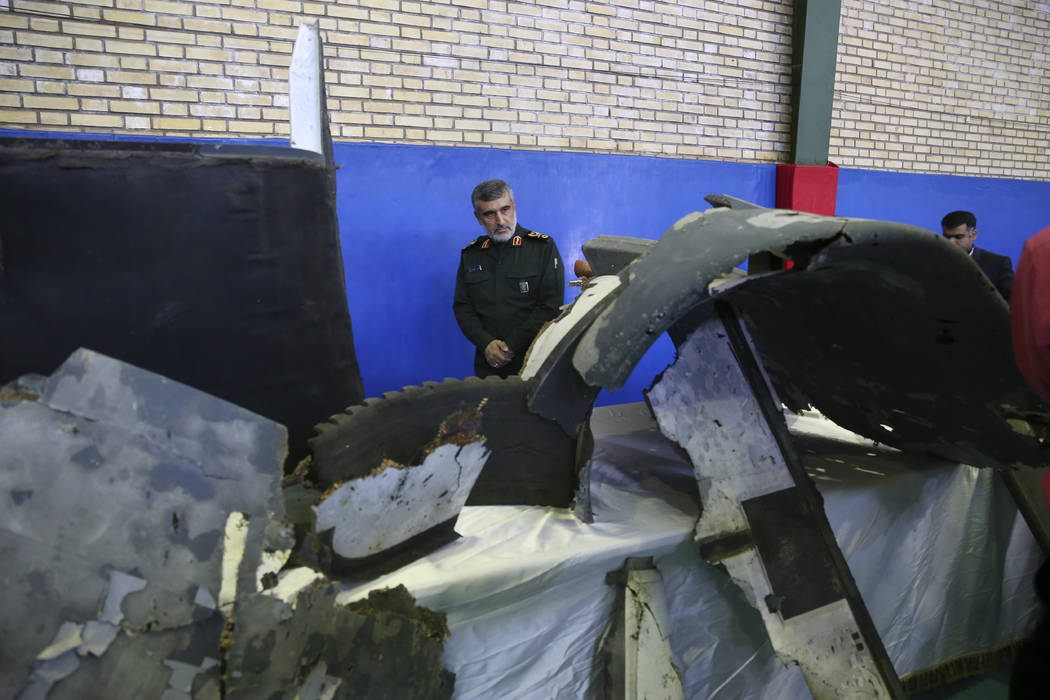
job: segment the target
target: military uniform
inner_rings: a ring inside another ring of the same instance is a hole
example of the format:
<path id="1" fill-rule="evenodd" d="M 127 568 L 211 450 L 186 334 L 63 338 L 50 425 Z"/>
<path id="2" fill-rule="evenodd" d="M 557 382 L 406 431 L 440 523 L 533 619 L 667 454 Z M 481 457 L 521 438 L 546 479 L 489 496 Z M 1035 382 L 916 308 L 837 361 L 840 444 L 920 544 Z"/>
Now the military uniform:
<path id="1" fill-rule="evenodd" d="M 462 332 L 476 347 L 474 365 L 477 376 L 516 374 L 521 369 L 525 352 L 543 325 L 558 314 L 564 298 L 564 273 L 562 261 L 553 239 L 518 225 L 511 239 L 505 243 L 497 243 L 484 234 L 463 248 L 457 275 L 453 309 Z M 484 349 L 492 340 L 505 341 L 515 355 L 507 366 L 498 369 L 490 366 L 484 357 Z"/>

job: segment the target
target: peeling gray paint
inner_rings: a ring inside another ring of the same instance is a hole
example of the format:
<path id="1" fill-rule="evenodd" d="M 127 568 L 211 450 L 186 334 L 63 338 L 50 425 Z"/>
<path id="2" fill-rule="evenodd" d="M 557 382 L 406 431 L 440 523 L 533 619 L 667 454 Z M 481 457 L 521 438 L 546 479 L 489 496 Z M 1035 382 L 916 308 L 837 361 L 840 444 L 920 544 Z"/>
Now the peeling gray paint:
<path id="1" fill-rule="evenodd" d="M 442 616 L 418 607 L 404 589 L 349 606 L 335 605 L 336 588 L 313 570 L 285 569 L 294 542 L 284 516 L 280 486 L 284 448 L 282 427 L 178 384 L 88 351 L 78 351 L 34 394 L 24 392 L 0 403 L 0 490 L 19 506 L 0 510 L 0 576 L 6 604 L 0 612 L 0 696 L 47 700 L 119 697 L 208 700 L 224 698 L 359 698 L 449 698 L 455 679 L 439 663 L 447 628 Z M 419 472 L 389 469 L 424 482 L 399 513 L 421 526 L 426 516 L 448 518 L 457 514 L 488 454 L 483 441 L 455 433 L 433 449 Z M 143 409 L 150 402 L 165 402 L 164 409 Z"/>
<path id="2" fill-rule="evenodd" d="M 112 570 L 108 572 L 109 584 L 102 610 L 98 617 L 100 621 L 114 625 L 120 624 L 124 617 L 120 606 L 127 595 L 145 589 L 147 581 L 135 576 L 120 571 Z"/>
<path id="3" fill-rule="evenodd" d="M 799 664 L 816 699 L 846 697 L 888 698 L 899 684 L 895 676 L 883 680 L 871 648 L 882 641 L 864 636 L 841 587 L 828 603 L 823 598 L 803 614 L 789 618 L 781 613 L 780 598 L 771 581 L 772 560 L 763 557 L 751 542 L 739 547 L 741 533 L 749 533 L 754 526 L 745 511 L 744 503 L 766 495 L 793 491 L 796 484 L 772 430 L 740 365 L 740 360 L 719 317 L 703 322 L 679 347 L 678 358 L 646 394 L 662 433 L 683 447 L 692 461 L 704 508 L 693 535 L 701 545 L 716 545 L 719 539 L 734 539 L 736 546 L 718 556 L 718 561 L 761 615 L 775 651 L 786 661 Z M 787 563 L 796 578 L 817 577 L 816 564 L 808 552 L 801 552 Z"/>
<path id="4" fill-rule="evenodd" d="M 13 697 L 23 690 L 59 699 L 107 692 L 133 663 L 138 669 L 137 697 L 160 697 L 171 671 L 162 662 L 173 654 L 190 654 L 185 662 L 198 665 L 205 654 L 215 658 L 223 621 L 206 591 L 217 590 L 221 579 L 221 536 L 228 512 L 237 510 L 257 518 L 262 529 L 255 544 L 261 550 L 266 520 L 284 517 L 279 493 L 284 448 L 284 428 L 236 407 L 208 408 L 220 400 L 98 354 L 81 349 L 44 383 L 38 400 L 5 401 L 0 408 L 0 490 L 22 505 L 0 510 L 0 555 L 6 563 L 1 579 L 6 603 L 0 613 L 0 696 Z M 165 411 L 140 411 L 143 404 L 165 402 Z M 51 647 L 63 629 L 64 647 Z M 224 422 L 210 422 L 204 414 L 224 417 Z"/>
<path id="5" fill-rule="evenodd" d="M 375 473 L 345 482 L 315 506 L 317 533 L 332 531 L 332 547 L 335 553 L 347 559 L 360 559 L 397 545 L 415 536 L 458 516 L 489 454 L 480 435 L 476 441 L 465 445 L 446 444 L 439 446 L 418 465 L 405 467 L 392 465 L 381 468 Z"/>

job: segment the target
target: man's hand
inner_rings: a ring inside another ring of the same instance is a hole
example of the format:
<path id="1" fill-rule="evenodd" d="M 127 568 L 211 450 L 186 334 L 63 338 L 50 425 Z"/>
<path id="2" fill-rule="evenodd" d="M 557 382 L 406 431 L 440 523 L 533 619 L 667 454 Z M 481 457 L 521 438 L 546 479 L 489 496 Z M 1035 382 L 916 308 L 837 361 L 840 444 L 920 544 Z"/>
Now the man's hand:
<path id="1" fill-rule="evenodd" d="M 503 340 L 493 340 L 488 344 L 484 350 L 485 358 L 489 365 L 495 368 L 500 368 L 508 364 L 513 359 L 514 354 Z"/>

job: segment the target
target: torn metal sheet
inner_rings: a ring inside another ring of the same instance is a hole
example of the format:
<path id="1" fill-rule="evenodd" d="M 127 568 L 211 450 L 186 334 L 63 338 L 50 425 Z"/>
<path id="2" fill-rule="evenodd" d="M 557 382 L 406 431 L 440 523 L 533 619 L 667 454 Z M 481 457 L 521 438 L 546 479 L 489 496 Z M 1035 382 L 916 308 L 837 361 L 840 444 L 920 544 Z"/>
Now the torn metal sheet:
<path id="1" fill-rule="evenodd" d="M 556 353 L 557 349 L 564 344 L 567 336 L 571 334 L 572 329 L 580 325 L 589 325 L 589 320 L 593 320 L 592 310 L 601 304 L 603 299 L 614 291 L 621 283 L 616 275 L 604 275 L 590 278 L 584 282 L 577 298 L 563 309 L 562 313 L 544 327 L 530 346 L 526 360 L 519 376 L 525 381 L 532 380 L 542 373 L 541 369 L 547 358 Z"/>
<path id="2" fill-rule="evenodd" d="M 746 337 L 730 312 L 720 309 L 720 316 L 702 324 L 678 349 L 678 358 L 646 394 L 662 433 L 682 446 L 692 460 L 704 507 L 694 535 L 706 555 L 723 566 L 761 614 L 775 651 L 787 660 L 799 663 L 815 698 L 862 697 L 903 697 L 899 682 L 828 525 L 817 493 L 793 451 L 776 401 L 764 383 L 760 365 L 750 363 Z"/>
<path id="3" fill-rule="evenodd" d="M 324 569 L 345 578 L 370 578 L 397 568 L 446 544 L 458 536 L 452 528 L 477 478 L 490 454 L 479 432 L 488 399 L 482 399 L 477 406 L 456 411 L 442 422 L 435 437 L 422 449 L 423 458 L 419 464 L 405 466 L 387 459 L 371 472 L 332 487 L 313 507 L 313 531 L 327 552 L 319 561 Z"/>
<path id="4" fill-rule="evenodd" d="M 15 697 L 22 691 L 49 697 L 160 697 L 169 686 L 173 661 L 201 669 L 201 685 L 210 681 L 223 621 L 216 607 L 220 587 L 223 534 L 229 512 L 243 512 L 259 525 L 251 547 L 260 552 L 281 542 L 282 532 L 266 525 L 284 517 L 279 488 L 287 435 L 284 427 L 189 387 L 87 350 L 78 350 L 34 392 L 12 393 L 8 386 L 0 403 L 0 494 L 8 503 L 0 512 L 0 555 L 6 563 L 0 578 L 6 601 L 0 616 L 0 696 Z"/>
<path id="5" fill-rule="evenodd" d="M 442 700 L 452 697 L 455 676 L 441 665 L 441 653 L 448 630 L 444 615 L 418 606 L 403 585 L 390 590 L 373 590 L 365 600 L 348 605 L 336 604 L 337 586 L 307 579 L 302 588 L 283 590 L 281 598 L 264 592 L 239 597 L 235 607 L 235 624 L 226 652 L 228 671 L 225 681 L 225 697 L 229 700 L 267 698 L 312 700 L 364 698 L 379 700 Z"/>
<path id="6" fill-rule="evenodd" d="M 622 568 L 607 574 L 605 583 L 618 586 L 610 622 L 599 641 L 596 658 L 600 671 L 591 697 L 612 700 L 684 700 L 681 676 L 672 654 L 670 642 L 671 622 L 663 589 L 662 578 L 651 557 L 626 559 Z"/>
<path id="7" fill-rule="evenodd" d="M 431 530 L 450 531 L 489 455 L 482 436 L 473 433 L 460 440 L 439 445 L 418 465 L 405 466 L 387 461 L 371 474 L 348 480 L 331 491 L 315 506 L 315 530 L 330 546 L 334 555 L 333 568 L 343 571 L 369 567 L 371 558 L 386 550 L 393 550 Z M 438 542 L 445 544 L 448 538 L 441 537 Z"/>
<path id="8" fill-rule="evenodd" d="M 571 501 L 576 485 L 576 440 L 556 423 L 530 411 L 526 404 L 527 384 L 516 376 L 503 379 L 499 377 L 452 379 L 404 388 L 402 392 L 388 392 L 381 398 L 370 398 L 316 426 L 316 436 L 308 442 L 312 451 L 311 467 L 316 484 L 325 487 L 369 474 L 386 460 L 405 465 L 421 463 L 423 449 L 437 432 L 442 422 L 454 411 L 474 406 L 487 398 L 481 431 L 491 454 L 468 499 L 467 505 L 527 504 L 566 507 Z"/>
<path id="9" fill-rule="evenodd" d="M 805 228 L 809 222 L 828 218 L 785 211 L 774 236 L 740 235 L 745 227 L 731 217 L 719 218 L 731 210 L 723 209 L 691 214 L 677 223 L 660 241 L 601 236 L 583 245 L 593 269 L 601 272 L 617 270 L 619 283 L 598 286 L 586 301 L 586 312 L 569 313 L 558 319 L 557 343 L 544 354 L 533 375 L 529 401 L 530 409 L 558 421 L 566 430 L 574 431 L 585 422 L 601 388 L 620 388 L 644 353 L 662 332 L 670 331 L 676 343 L 711 312 L 697 306 L 698 301 L 710 299 L 711 289 L 738 281 L 742 273 L 734 266 L 765 245 L 779 246 L 792 232 L 802 240 L 818 242 L 837 235 L 837 223 L 825 222 L 816 232 Z M 604 372 L 616 372 L 614 382 L 585 368 L 587 362 L 599 360 Z M 623 293 L 630 297 L 626 302 L 618 299 Z M 684 329 L 677 328 L 684 321 Z"/>

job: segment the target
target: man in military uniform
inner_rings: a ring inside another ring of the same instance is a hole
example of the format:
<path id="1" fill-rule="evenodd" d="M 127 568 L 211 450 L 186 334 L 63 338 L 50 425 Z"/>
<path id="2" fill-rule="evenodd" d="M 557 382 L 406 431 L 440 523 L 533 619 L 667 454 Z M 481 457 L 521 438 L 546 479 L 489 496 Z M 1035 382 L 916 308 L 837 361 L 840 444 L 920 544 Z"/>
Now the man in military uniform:
<path id="1" fill-rule="evenodd" d="M 517 374 L 522 367 L 526 351 L 544 324 L 557 315 L 564 298 L 564 274 L 562 262 L 554 241 L 546 235 L 528 230 L 517 224 L 516 209 L 511 188 L 503 180 L 489 180 L 479 184 L 472 192 L 474 214 L 485 233 L 463 248 L 457 276 L 453 309 L 462 332 L 477 348 L 474 361 L 475 374 L 481 376 Z"/>

